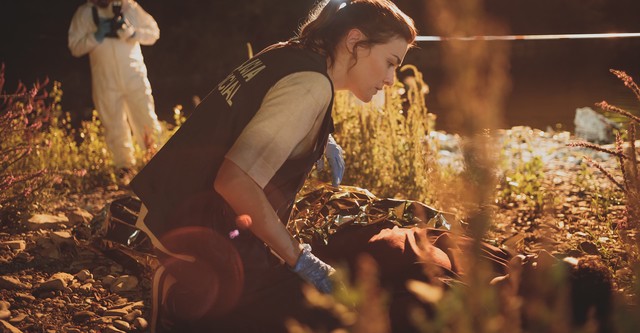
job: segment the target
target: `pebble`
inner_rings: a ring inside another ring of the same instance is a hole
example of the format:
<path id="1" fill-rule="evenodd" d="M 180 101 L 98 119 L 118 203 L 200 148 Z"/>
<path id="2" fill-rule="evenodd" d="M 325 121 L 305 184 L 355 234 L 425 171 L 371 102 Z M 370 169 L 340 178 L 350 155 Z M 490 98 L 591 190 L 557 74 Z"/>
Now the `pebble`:
<path id="1" fill-rule="evenodd" d="M 56 291 L 44 291 L 46 292 L 38 293 L 39 298 L 45 299 L 50 298 L 55 298 L 57 296 L 55 292 Z"/>
<path id="2" fill-rule="evenodd" d="M 19 279 L 15 277 L 9 276 L 0 276 L 0 289 L 14 290 L 27 289 L 31 289 L 32 285 L 28 283 L 24 283 Z"/>
<path id="3" fill-rule="evenodd" d="M 110 324 L 115 320 L 119 318 L 118 316 L 103 316 L 99 318 L 98 317 L 97 321 L 106 324 Z"/>
<path id="4" fill-rule="evenodd" d="M 115 327 L 121 330 L 127 331 L 131 330 L 131 327 L 129 323 L 125 321 L 121 320 L 114 320 L 113 323 L 114 327 Z"/>
<path id="5" fill-rule="evenodd" d="M 132 321 L 133 323 L 136 318 L 141 316 L 142 314 L 142 312 L 140 310 L 136 309 L 127 314 L 128 315 L 123 316 L 123 319 L 131 323 Z"/>
<path id="6" fill-rule="evenodd" d="M 113 316 L 122 317 L 128 314 L 128 311 L 125 309 L 109 309 L 105 311 L 104 316 Z"/>
<path id="7" fill-rule="evenodd" d="M 78 281 L 82 282 L 86 282 L 86 280 L 91 279 L 93 279 L 93 276 L 88 269 L 83 269 L 74 275 L 74 276 Z"/>
<path id="8" fill-rule="evenodd" d="M 11 315 L 11 313 L 9 309 L 11 305 L 10 304 L 9 302 L 5 301 L 0 301 L 0 319 L 8 319 Z"/>
<path id="9" fill-rule="evenodd" d="M 26 242 L 23 240 L 14 240 L 12 241 L 6 241 L 0 242 L 0 246 L 6 246 L 11 249 L 19 251 L 27 249 L 26 248 Z"/>
<path id="10" fill-rule="evenodd" d="M 64 281 L 66 283 L 64 284 L 69 284 L 70 282 L 74 280 L 74 276 L 71 274 L 64 272 L 60 272 L 53 274 L 51 277 L 51 279 L 60 279 Z"/>
<path id="11" fill-rule="evenodd" d="M 94 312 L 84 310 L 86 311 L 79 311 L 73 314 L 73 321 L 80 323 L 86 321 L 90 319 L 96 315 Z"/>
<path id="12" fill-rule="evenodd" d="M 81 208 L 77 207 L 75 209 L 66 213 L 66 217 L 68 218 L 69 222 L 69 224 L 73 225 L 82 224 L 87 224 L 93 219 L 93 215 L 87 211 Z"/>
<path id="13" fill-rule="evenodd" d="M 86 293 L 89 293 L 92 289 L 92 284 L 88 283 L 86 283 L 78 287 L 78 289 Z"/>
<path id="14" fill-rule="evenodd" d="M 111 291 L 116 293 L 130 291 L 136 288 L 139 282 L 137 277 L 128 275 L 123 275 L 119 277 L 111 284 L 110 289 Z"/>
<path id="15" fill-rule="evenodd" d="M 69 327 L 64 329 L 64 333 L 83 333 L 83 331 L 77 328 Z"/>
<path id="16" fill-rule="evenodd" d="M 21 333 L 23 332 L 8 322 L 3 320 L 0 320 L 0 326 L 1 330 L 0 331 L 8 333 Z"/>
<path id="17" fill-rule="evenodd" d="M 80 323 L 88 320 L 97 315 L 94 313 L 95 312 L 83 310 L 85 311 L 79 311 L 73 314 L 73 320 L 74 322 L 78 322 Z"/>
<path id="18" fill-rule="evenodd" d="M 578 248 L 588 254 L 596 255 L 599 254 L 599 251 L 597 247 L 594 243 L 585 241 L 579 244 Z"/>
<path id="19" fill-rule="evenodd" d="M 119 329 L 118 329 L 112 325 L 108 325 L 103 332 L 106 333 L 122 333 L 126 332 Z"/>
<path id="20" fill-rule="evenodd" d="M 107 276 L 103 277 L 101 281 L 103 286 L 110 286 L 116 279 L 117 278 L 112 275 L 105 275 Z"/>
<path id="21" fill-rule="evenodd" d="M 24 313 L 19 313 L 15 316 L 13 317 L 8 321 L 11 323 L 18 323 L 24 320 L 28 316 Z"/>
<path id="22" fill-rule="evenodd" d="M 49 280 L 48 280 L 39 285 L 37 289 L 39 292 L 42 291 L 63 291 L 66 287 L 66 283 L 63 279 L 59 278 L 54 278 Z"/>
<path id="23" fill-rule="evenodd" d="M 122 307 L 128 312 L 130 312 L 133 310 L 140 309 L 144 308 L 144 302 L 142 301 L 137 301 L 132 303 L 131 303 L 126 306 Z"/>
<path id="24" fill-rule="evenodd" d="M 140 317 L 137 317 L 133 322 L 133 326 L 138 329 L 138 330 L 143 331 L 148 327 L 148 323 L 144 318 Z"/>
<path id="25" fill-rule="evenodd" d="M 71 245 L 75 245 L 75 241 L 73 237 L 69 231 L 54 231 L 50 233 L 50 238 L 53 243 L 57 246 Z"/>
<path id="26" fill-rule="evenodd" d="M 624 276 L 629 277 L 633 276 L 633 271 L 630 269 L 626 267 L 621 269 L 616 270 L 616 275 L 620 276 Z"/>
<path id="27" fill-rule="evenodd" d="M 35 214 L 28 219 L 26 225 L 30 230 L 47 229 L 55 229 L 64 227 L 69 221 L 66 216 L 58 216 L 43 214 Z"/>
<path id="28" fill-rule="evenodd" d="M 37 299 L 32 295 L 24 293 L 16 293 L 15 296 L 17 298 L 28 301 L 34 301 Z"/>

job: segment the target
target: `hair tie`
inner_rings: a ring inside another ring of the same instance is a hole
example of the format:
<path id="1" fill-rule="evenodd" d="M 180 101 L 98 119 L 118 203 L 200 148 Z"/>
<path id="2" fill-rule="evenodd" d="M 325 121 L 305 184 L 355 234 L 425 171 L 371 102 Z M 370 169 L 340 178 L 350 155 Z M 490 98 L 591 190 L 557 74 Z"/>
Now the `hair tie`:
<path id="1" fill-rule="evenodd" d="M 351 1 L 349 0 L 347 0 L 343 2 L 339 5 L 338 10 L 338 11 L 342 9 L 348 5 L 348 3 L 349 5 Z"/>

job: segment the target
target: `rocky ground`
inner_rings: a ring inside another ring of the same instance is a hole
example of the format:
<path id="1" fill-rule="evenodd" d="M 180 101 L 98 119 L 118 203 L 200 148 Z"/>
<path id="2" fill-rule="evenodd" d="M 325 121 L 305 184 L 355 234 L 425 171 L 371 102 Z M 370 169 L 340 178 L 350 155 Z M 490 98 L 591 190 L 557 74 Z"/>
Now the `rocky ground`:
<path id="1" fill-rule="evenodd" d="M 43 214 L 24 218 L 2 226 L 0 231 L 0 326 L 4 332 L 148 332 L 148 321 L 150 317 L 150 269 L 117 251 L 105 251 L 105 246 L 92 236 L 90 222 L 106 203 L 128 192 L 115 188 L 106 188 L 80 196 L 74 195 L 59 199 L 55 204 L 43 210 Z M 611 170 L 615 170 L 616 162 L 605 154 L 564 146 L 571 139 L 568 133 L 547 133 L 520 127 L 506 133 L 505 152 L 511 153 L 511 163 L 520 163 L 536 156 L 542 157 L 544 176 L 537 190 L 545 193 L 543 205 L 536 205 L 522 196 L 497 203 L 495 222 L 488 236 L 488 242 L 525 252 L 534 252 L 541 249 L 578 256 L 585 254 L 599 255 L 607 264 L 614 276 L 616 290 L 625 292 L 633 279 L 624 245 L 620 238 L 618 221 L 623 221 L 623 204 L 616 200 L 604 175 L 598 172 L 589 173 L 590 180 L 585 179 L 587 173 L 582 163 L 582 155 L 587 154 Z"/>
<path id="2" fill-rule="evenodd" d="M 72 196 L 58 201 L 55 209 L 46 214 L 34 215 L 25 220 L 4 226 L 0 232 L 0 322 L 4 332 L 145 332 L 148 327 L 150 292 L 149 272 L 124 265 L 109 252 L 91 240 L 89 222 L 109 200 L 126 192 L 114 188 L 97 191 L 82 197 Z"/>

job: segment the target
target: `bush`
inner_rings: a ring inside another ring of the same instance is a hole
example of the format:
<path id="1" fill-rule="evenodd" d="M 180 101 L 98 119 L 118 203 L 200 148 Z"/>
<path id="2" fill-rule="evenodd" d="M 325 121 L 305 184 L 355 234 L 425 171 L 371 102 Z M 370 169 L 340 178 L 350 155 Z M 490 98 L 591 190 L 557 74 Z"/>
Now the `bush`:
<path id="1" fill-rule="evenodd" d="M 335 133 L 336 141 L 344 148 L 346 170 L 342 184 L 351 184 L 365 188 L 382 197 L 397 197 L 428 201 L 431 196 L 426 178 L 432 166 L 432 154 L 426 141 L 428 132 L 434 127 L 435 117 L 428 113 L 421 87 L 426 85 L 422 80 L 421 74 L 412 66 L 405 66 L 402 70 L 413 69 L 417 84 L 404 85 L 398 82 L 384 90 L 384 105 L 376 105 L 372 103 L 362 104 L 347 92 L 338 92 L 335 98 L 334 111 Z"/>
<path id="2" fill-rule="evenodd" d="M 67 193 L 81 193 L 100 187 L 113 185 L 117 183 L 114 166 L 104 138 L 104 130 L 95 110 L 91 119 L 82 122 L 78 128 L 72 128 L 70 114 L 62 111 L 60 105 L 63 93 L 59 82 L 54 82 L 50 91 L 44 91 L 49 81 L 45 79 L 44 83 L 36 82 L 30 90 L 24 84 L 19 84 L 14 94 L 1 94 L 0 117 L 0 213 L 13 212 L 30 212 L 53 194 L 60 195 Z M 163 124 L 165 128 L 163 142 L 167 140 L 184 121 L 180 105 L 175 107 L 175 126 Z M 150 159 L 154 151 L 146 151 L 136 147 L 137 166 L 142 166 Z M 0 73 L 0 91 L 3 91 L 4 65 Z"/>
<path id="3" fill-rule="evenodd" d="M 47 79 L 42 83 L 36 82 L 30 90 L 21 82 L 13 94 L 4 94 L 4 63 L 0 68 L 0 90 L 1 94 L 0 115 L 0 213 L 0 217 L 4 217 L 5 212 L 16 212 L 27 207 L 37 199 L 40 191 L 48 185 L 52 179 L 51 174 L 45 166 L 39 165 L 31 165 L 29 161 L 38 149 L 37 146 L 41 138 L 40 133 L 41 129 L 50 119 L 51 111 L 56 104 L 42 88 L 48 84 Z"/>

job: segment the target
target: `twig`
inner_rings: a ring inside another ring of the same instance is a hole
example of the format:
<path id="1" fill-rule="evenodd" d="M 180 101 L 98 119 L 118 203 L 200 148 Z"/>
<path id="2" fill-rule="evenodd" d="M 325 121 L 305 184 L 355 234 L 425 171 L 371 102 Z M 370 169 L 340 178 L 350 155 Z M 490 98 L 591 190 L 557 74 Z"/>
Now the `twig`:
<path id="1" fill-rule="evenodd" d="M 623 183 L 625 187 L 626 191 L 630 190 L 629 189 L 629 182 L 624 162 L 624 160 L 622 157 L 618 157 L 618 161 L 623 178 Z M 618 132 L 616 135 L 616 142 L 615 144 L 616 150 L 619 154 L 623 155 L 622 145 L 623 145 L 622 139 L 620 134 Z"/>
<path id="2" fill-rule="evenodd" d="M 638 176 L 638 163 L 636 159 L 636 154 L 635 141 L 636 133 L 635 124 L 630 124 L 628 131 L 630 145 L 628 150 L 629 158 L 628 164 L 631 178 L 630 181 L 631 187 L 630 191 L 636 191 L 640 190 L 640 186 Z"/>
<path id="3" fill-rule="evenodd" d="M 623 71 L 612 69 L 610 69 L 610 72 L 617 76 L 620 79 L 624 82 L 625 86 L 631 89 L 636 96 L 639 101 L 640 99 L 640 89 L 637 85 L 633 80 L 633 78 Z"/>
<path id="4" fill-rule="evenodd" d="M 627 159 L 628 157 L 622 153 L 608 149 L 602 147 L 588 142 L 582 141 L 574 141 L 576 142 L 571 142 L 567 144 L 567 146 L 574 147 L 582 147 L 591 149 L 606 153 L 623 159 Z"/>
<path id="5" fill-rule="evenodd" d="M 616 181 L 614 177 L 598 163 L 592 160 L 592 159 L 585 155 L 585 156 L 582 157 L 591 165 L 595 167 L 601 171 L 608 179 L 625 193 L 627 193 L 627 192 L 624 186 L 617 181 Z"/>
<path id="6" fill-rule="evenodd" d="M 638 117 L 634 115 L 629 112 L 622 109 L 613 105 L 608 104 L 608 102 L 604 101 L 600 102 L 595 105 L 606 111 L 608 111 L 622 115 L 637 123 L 640 123 L 640 117 Z"/>

